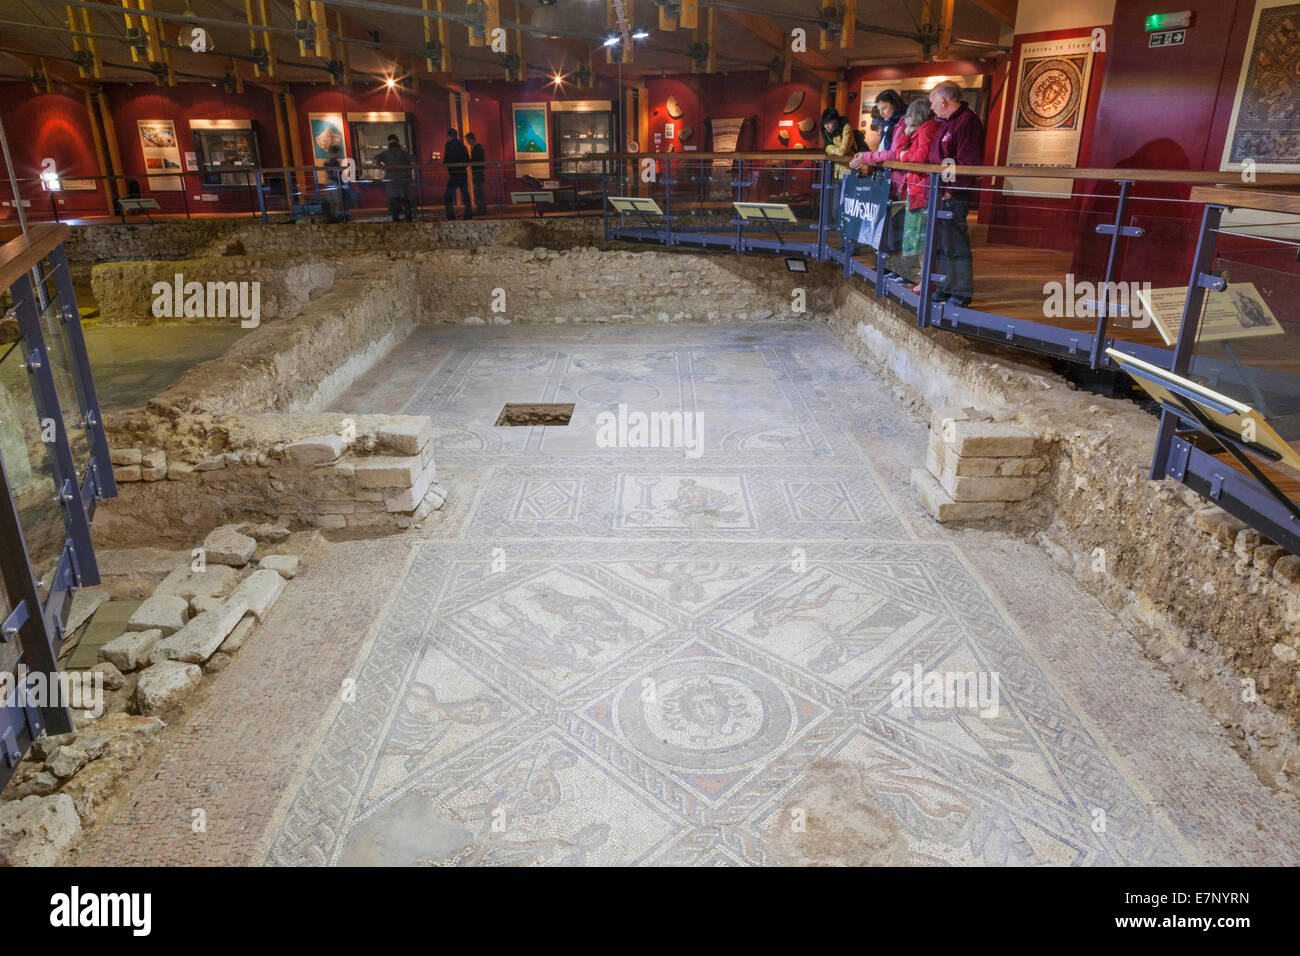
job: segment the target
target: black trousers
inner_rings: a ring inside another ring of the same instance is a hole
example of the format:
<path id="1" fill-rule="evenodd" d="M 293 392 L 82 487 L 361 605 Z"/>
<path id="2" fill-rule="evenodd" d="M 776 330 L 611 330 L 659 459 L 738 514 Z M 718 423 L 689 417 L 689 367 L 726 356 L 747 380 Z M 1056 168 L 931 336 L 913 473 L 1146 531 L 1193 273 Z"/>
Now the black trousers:
<path id="1" fill-rule="evenodd" d="M 408 222 L 413 221 L 413 208 L 411 200 L 407 197 L 390 196 L 388 199 L 388 208 L 394 222 L 403 219 Z"/>
<path id="2" fill-rule="evenodd" d="M 934 270 L 948 278 L 938 289 L 948 295 L 969 299 L 973 297 L 973 263 L 967 224 L 967 216 L 970 204 L 970 198 L 954 196 L 950 200 L 941 200 L 940 208 L 951 211 L 951 218 L 935 220 Z"/>
<path id="3" fill-rule="evenodd" d="M 485 178 L 485 172 L 482 168 L 473 169 L 473 179 L 474 193 L 476 204 L 476 211 L 480 214 L 484 214 L 486 210 Z"/>
<path id="4" fill-rule="evenodd" d="M 454 210 L 454 201 L 456 192 L 459 191 L 463 199 L 466 218 L 472 218 L 472 211 L 467 178 L 463 174 L 449 177 L 448 183 L 444 192 L 444 200 L 447 220 L 455 219 Z"/>

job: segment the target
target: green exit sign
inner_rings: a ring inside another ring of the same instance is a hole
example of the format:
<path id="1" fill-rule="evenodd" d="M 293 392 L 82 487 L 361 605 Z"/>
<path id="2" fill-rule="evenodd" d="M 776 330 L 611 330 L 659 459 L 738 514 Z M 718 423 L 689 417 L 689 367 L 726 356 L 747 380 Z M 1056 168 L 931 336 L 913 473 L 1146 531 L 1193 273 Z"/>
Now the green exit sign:
<path id="1" fill-rule="evenodd" d="M 1166 31 L 1190 27 L 1191 11 L 1181 11 L 1179 12 L 1148 15 L 1145 20 L 1145 28 L 1146 32 Z"/>

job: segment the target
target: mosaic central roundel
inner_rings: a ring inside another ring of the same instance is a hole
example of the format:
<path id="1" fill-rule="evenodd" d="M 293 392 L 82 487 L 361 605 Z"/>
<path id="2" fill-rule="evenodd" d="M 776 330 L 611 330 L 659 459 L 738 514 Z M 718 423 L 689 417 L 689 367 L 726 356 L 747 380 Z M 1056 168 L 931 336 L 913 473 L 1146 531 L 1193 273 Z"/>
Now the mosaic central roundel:
<path id="1" fill-rule="evenodd" d="M 629 683 L 616 702 L 616 721 L 627 741 L 646 755 L 681 769 L 714 771 L 741 767 L 767 757 L 784 743 L 795 720 L 791 701 L 778 685 L 759 671 L 731 661 L 708 658 L 695 658 L 670 662 Z"/>
<path id="2" fill-rule="evenodd" d="M 1033 64 L 1027 73 L 1019 97 L 1019 110 L 1024 119 L 1036 127 L 1048 129 L 1067 124 L 1073 120 L 1082 95 L 1082 75 L 1078 64 L 1064 58 L 1049 58 Z"/>

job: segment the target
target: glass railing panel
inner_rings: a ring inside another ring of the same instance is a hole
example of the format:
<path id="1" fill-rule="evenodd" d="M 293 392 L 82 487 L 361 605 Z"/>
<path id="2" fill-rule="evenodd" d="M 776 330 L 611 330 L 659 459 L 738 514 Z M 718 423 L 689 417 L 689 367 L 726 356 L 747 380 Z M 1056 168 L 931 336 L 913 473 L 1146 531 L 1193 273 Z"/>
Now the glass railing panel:
<path id="1" fill-rule="evenodd" d="M 1208 387 L 1256 410 L 1293 453 L 1300 453 L 1300 224 L 1272 213 L 1267 219 L 1251 215 L 1251 225 L 1232 224 L 1230 215 L 1225 215 L 1225 225 L 1217 231 L 1213 273 L 1226 281 L 1225 290 L 1207 292 L 1201 313 L 1190 377 Z M 1300 500 L 1300 471 L 1266 453 L 1261 456 L 1269 473 L 1293 499 Z"/>
<path id="2" fill-rule="evenodd" d="M 91 457 L 91 443 L 85 416 L 89 402 L 79 375 L 65 318 L 65 308 L 72 317 L 68 321 L 80 321 L 73 303 L 65 304 L 59 294 L 53 265 L 47 258 L 38 267 L 39 316 L 46 347 L 46 356 L 55 386 L 65 431 L 68 437 L 78 481 L 83 481 L 89 469 Z"/>
<path id="3" fill-rule="evenodd" d="M 46 430 L 31 387 L 25 341 L 11 339 L 0 345 L 0 452 L 15 502 L 33 570 L 40 584 L 39 591 L 42 602 L 47 595 L 69 532 L 66 522 L 67 511 L 60 502 L 51 446 L 44 440 Z"/>

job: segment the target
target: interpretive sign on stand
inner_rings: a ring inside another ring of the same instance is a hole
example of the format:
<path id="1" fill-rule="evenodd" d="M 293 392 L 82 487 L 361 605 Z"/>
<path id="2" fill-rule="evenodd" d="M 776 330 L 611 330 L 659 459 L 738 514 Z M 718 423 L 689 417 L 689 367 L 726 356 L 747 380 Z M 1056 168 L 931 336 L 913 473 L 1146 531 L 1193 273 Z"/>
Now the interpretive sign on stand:
<path id="1" fill-rule="evenodd" d="M 845 177 L 840 211 L 841 231 L 844 237 L 857 243 L 879 249 L 888 212 L 890 181 L 884 178 L 851 174 Z"/>

